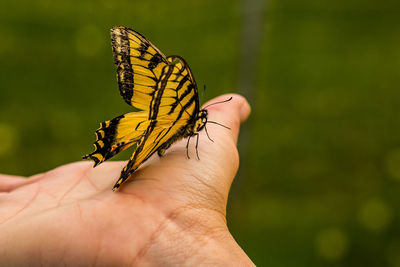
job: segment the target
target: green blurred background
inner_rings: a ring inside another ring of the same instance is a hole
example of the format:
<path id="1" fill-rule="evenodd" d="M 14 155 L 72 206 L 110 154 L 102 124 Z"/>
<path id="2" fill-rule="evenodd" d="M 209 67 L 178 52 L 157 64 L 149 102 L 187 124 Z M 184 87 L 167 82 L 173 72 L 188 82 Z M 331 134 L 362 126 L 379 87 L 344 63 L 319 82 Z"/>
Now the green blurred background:
<path id="1" fill-rule="evenodd" d="M 17 0 L 4 2 L 0 11 L 0 172 L 28 176 L 74 161 L 92 149 L 93 133 L 99 122 L 130 111 L 118 93 L 108 31 L 114 25 L 128 26 L 142 33 L 167 54 L 179 54 L 189 62 L 200 88 L 207 86 L 202 102 L 223 93 L 238 92 L 248 97 L 253 109 L 251 117 L 244 126 L 239 145 L 241 152 L 241 168 L 233 186 L 228 209 L 229 226 L 235 238 L 258 266 L 400 266 L 400 112 L 399 102 L 400 94 L 400 1 L 358 0 L 337 1 L 315 0 L 292 1 L 288 0 L 199 1 L 57 0 Z"/>

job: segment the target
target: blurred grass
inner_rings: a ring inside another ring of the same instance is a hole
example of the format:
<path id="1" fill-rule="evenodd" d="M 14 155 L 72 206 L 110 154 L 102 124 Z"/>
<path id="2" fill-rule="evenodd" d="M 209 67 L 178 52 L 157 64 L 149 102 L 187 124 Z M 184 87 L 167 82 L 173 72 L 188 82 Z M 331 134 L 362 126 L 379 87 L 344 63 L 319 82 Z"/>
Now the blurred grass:
<path id="1" fill-rule="evenodd" d="M 230 227 L 237 240 L 258 266 L 400 266 L 399 190 L 400 174 L 400 110 L 398 106 L 400 77 L 400 3 L 396 1 L 323 1 L 307 0 L 295 2 L 270 0 L 262 12 L 263 22 L 255 89 L 252 101 L 253 114 L 247 123 L 249 152 L 240 162 L 247 172 L 236 178 L 232 191 L 228 213 Z M 92 150 L 93 132 L 101 122 L 131 110 L 119 97 L 109 41 L 109 29 L 115 25 L 128 26 L 144 34 L 166 54 L 179 54 L 189 62 L 200 88 L 206 83 L 205 100 L 220 94 L 237 90 L 241 28 L 243 20 L 243 2 L 219 1 L 93 1 L 36 1 L 19 0 L 5 2 L 0 12 L 0 75 L 2 83 L 0 93 L 0 172 L 28 176 L 73 161 L 80 160 L 80 156 Z"/>

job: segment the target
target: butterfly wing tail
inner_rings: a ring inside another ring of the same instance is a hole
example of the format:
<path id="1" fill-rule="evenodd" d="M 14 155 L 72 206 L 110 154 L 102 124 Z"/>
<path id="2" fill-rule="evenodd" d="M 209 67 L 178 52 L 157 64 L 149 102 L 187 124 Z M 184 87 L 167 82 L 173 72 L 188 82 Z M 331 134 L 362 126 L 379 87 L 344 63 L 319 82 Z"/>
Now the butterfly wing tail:
<path id="1" fill-rule="evenodd" d="M 83 156 L 83 159 L 90 159 L 95 162 L 94 167 L 129 147 L 136 144 L 143 134 L 148 125 L 147 112 L 132 112 L 117 117 L 111 120 L 100 123 L 100 128 L 96 130 L 96 140 L 94 143 L 95 151 L 87 155 Z"/>

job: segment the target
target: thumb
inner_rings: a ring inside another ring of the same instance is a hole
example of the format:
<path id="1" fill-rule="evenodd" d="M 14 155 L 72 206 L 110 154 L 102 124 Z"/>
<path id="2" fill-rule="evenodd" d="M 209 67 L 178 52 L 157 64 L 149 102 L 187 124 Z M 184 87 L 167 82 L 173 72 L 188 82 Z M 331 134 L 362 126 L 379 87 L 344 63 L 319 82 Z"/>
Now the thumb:
<path id="1" fill-rule="evenodd" d="M 230 187 L 238 168 L 239 160 L 236 144 L 239 132 L 240 124 L 246 120 L 250 113 L 250 107 L 245 98 L 236 94 L 229 94 L 220 96 L 210 101 L 204 105 L 208 111 L 208 121 L 204 129 L 201 130 L 198 137 L 195 142 L 196 145 L 188 146 L 190 139 L 182 140 L 170 148 L 166 156 L 161 158 L 154 158 L 152 163 L 140 169 L 136 172 L 135 180 L 144 182 L 155 181 L 162 184 L 163 190 L 171 190 L 175 196 L 178 196 L 185 200 L 203 205 L 208 205 L 214 209 L 225 210 Z M 197 160 L 192 152 L 197 149 L 201 160 Z M 232 98 L 229 102 L 207 106 L 208 105 L 229 99 Z M 132 183 L 130 188 L 139 187 L 138 183 Z M 227 129 L 214 123 L 222 124 L 230 129 Z M 192 156 L 189 160 L 186 157 L 187 153 Z M 208 139 L 207 134 L 209 135 L 213 142 Z M 153 182 L 149 184 L 153 187 Z M 160 188 L 159 183 L 156 188 Z"/>
<path id="2" fill-rule="evenodd" d="M 205 128 L 201 133 L 201 144 L 200 149 L 201 161 L 191 161 L 191 163 L 198 165 L 194 168 L 197 174 L 196 176 L 201 178 L 203 184 L 208 185 L 204 188 L 208 193 L 208 200 L 215 198 L 222 200 L 223 209 L 225 209 L 231 184 L 237 172 L 239 164 L 239 157 L 236 145 L 239 132 L 240 124 L 246 120 L 250 113 L 250 106 L 244 97 L 236 94 L 229 94 L 220 96 L 208 102 L 202 107 L 208 109 L 208 116 Z M 213 105 L 209 105 L 226 100 L 232 98 L 230 101 L 223 103 Z M 206 136 L 207 134 L 215 142 L 211 143 Z"/>

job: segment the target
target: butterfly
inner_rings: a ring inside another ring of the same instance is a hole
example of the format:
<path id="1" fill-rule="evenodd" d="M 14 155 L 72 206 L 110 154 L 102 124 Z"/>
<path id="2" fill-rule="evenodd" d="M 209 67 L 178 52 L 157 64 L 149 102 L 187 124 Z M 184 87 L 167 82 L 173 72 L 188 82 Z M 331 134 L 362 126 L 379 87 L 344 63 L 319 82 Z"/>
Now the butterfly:
<path id="1" fill-rule="evenodd" d="M 188 148 L 190 137 L 195 136 L 206 126 L 208 113 L 206 109 L 200 109 L 198 93 L 198 89 L 192 73 L 184 59 L 178 56 L 166 56 L 140 33 L 126 27 L 112 27 L 111 32 L 111 39 L 114 62 L 117 68 L 117 77 L 120 93 L 125 102 L 141 111 L 124 114 L 108 121 L 102 122 L 96 132 L 95 151 L 83 157 L 85 159 L 91 159 L 95 162 L 94 167 L 129 147 L 133 147 L 134 151 L 128 163 L 122 170 L 119 178 L 113 187 L 113 191 L 117 190 L 139 166 L 152 156 L 156 151 L 160 158 L 173 143 L 185 137 L 189 137 L 187 147 Z"/>

